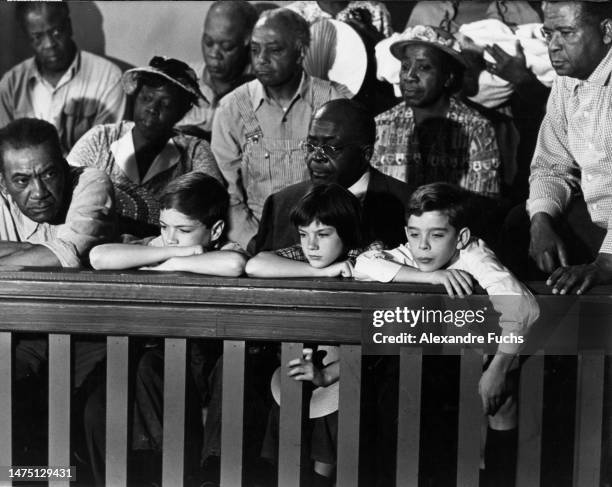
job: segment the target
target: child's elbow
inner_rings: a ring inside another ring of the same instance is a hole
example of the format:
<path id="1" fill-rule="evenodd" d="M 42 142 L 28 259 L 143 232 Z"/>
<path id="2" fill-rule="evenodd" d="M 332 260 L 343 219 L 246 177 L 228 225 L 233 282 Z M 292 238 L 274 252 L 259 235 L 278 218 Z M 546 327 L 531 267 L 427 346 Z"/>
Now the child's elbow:
<path id="1" fill-rule="evenodd" d="M 97 246 L 92 249 L 89 254 L 89 259 L 91 267 L 96 270 L 102 270 L 106 268 L 105 262 L 104 253 L 101 246 Z"/>
<path id="2" fill-rule="evenodd" d="M 247 263 L 247 259 L 242 255 L 238 255 L 228 263 L 227 271 L 228 277 L 240 277 L 245 271 L 245 267 Z"/>
<path id="3" fill-rule="evenodd" d="M 246 264 L 245 269 L 246 274 L 251 277 L 262 277 L 262 274 L 264 266 L 263 266 L 260 258 L 254 257 L 249 260 Z"/>

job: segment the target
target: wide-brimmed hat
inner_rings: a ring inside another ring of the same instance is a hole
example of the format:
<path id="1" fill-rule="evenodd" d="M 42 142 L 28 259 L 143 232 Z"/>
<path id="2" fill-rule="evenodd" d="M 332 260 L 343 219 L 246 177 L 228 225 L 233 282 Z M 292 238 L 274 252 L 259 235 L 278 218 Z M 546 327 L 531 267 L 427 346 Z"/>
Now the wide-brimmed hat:
<path id="1" fill-rule="evenodd" d="M 194 70 L 185 63 L 177 59 L 158 56 L 156 56 L 151 59 L 148 66 L 134 68 L 127 71 L 123 74 L 122 83 L 125 92 L 129 95 L 133 94 L 137 89 L 139 76 L 143 73 L 147 73 L 157 75 L 164 78 L 185 91 L 194 98 L 196 103 L 200 100 L 206 100 L 199 87 L 197 75 Z"/>
<path id="2" fill-rule="evenodd" d="M 401 61 L 404 57 L 404 50 L 407 45 L 426 45 L 434 47 L 449 55 L 464 67 L 468 67 L 460 52 L 460 45 L 452 34 L 440 28 L 430 26 L 418 25 L 413 27 L 409 27 L 401 34 L 399 39 L 392 44 L 389 48 L 394 57 Z"/>
<path id="3" fill-rule="evenodd" d="M 313 390 L 310 402 L 309 414 L 309 418 L 319 418 L 330 414 L 338 410 L 339 398 L 339 382 L 336 382 L 326 387 L 319 387 Z M 270 386 L 273 397 L 277 404 L 281 405 L 280 382 L 280 373 L 287 373 L 280 367 L 275 370 L 272 377 Z M 333 361 L 338 360 L 338 348 L 333 346 L 319 346 L 317 351 L 325 351 L 327 353 L 322 362 L 326 365 Z"/>

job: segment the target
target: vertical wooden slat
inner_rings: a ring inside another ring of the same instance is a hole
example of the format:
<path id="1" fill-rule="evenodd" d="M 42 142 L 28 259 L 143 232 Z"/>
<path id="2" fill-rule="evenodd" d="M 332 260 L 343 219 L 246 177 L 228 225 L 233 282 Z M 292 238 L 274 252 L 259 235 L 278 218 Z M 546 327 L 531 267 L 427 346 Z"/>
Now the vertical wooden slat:
<path id="1" fill-rule="evenodd" d="M 353 487 L 358 485 L 359 469 L 359 452 L 361 385 L 361 346 L 355 345 L 340 345 L 340 364 L 339 399 L 338 434 L 337 457 L 337 477 L 336 486 L 341 487 Z"/>
<path id="2" fill-rule="evenodd" d="M 4 466 L 8 466 L 12 465 L 12 390 L 11 377 L 12 373 L 11 360 L 11 354 L 12 336 L 10 332 L 2 332 L 0 335 L 0 465 Z M 5 481 L 0 485 L 11 485 L 10 481 Z"/>
<path id="3" fill-rule="evenodd" d="M 244 402 L 245 342 L 226 340 L 224 344 L 222 383 L 222 417 L 221 440 L 221 487 L 238 487 L 242 486 L 243 464 L 243 436 Z"/>
<path id="4" fill-rule="evenodd" d="M 117 487 L 126 486 L 127 482 L 128 400 L 128 337 L 108 336 L 107 341 L 107 378 L 106 395 L 107 399 L 106 418 L 106 485 Z"/>
<path id="5" fill-rule="evenodd" d="M 70 394 L 71 389 L 70 356 L 70 335 L 50 334 L 48 348 L 49 366 L 49 435 L 48 466 L 66 467 L 70 466 Z M 70 481 L 54 482 L 54 485 L 68 486 Z"/>
<path id="6" fill-rule="evenodd" d="M 578 380 L 577 393 L 574 460 L 574 487 L 598 487 L 600 483 L 600 473 L 602 426 L 604 389 L 604 352 L 580 352 L 578 356 Z"/>
<path id="7" fill-rule="evenodd" d="M 479 483 L 480 451 L 480 435 L 483 413 L 481 402 L 478 392 L 478 385 L 482 372 L 482 355 L 478 350 L 466 349 L 461 357 L 459 411 L 458 446 L 457 485 L 477 487 Z"/>
<path id="8" fill-rule="evenodd" d="M 183 484 L 184 470 L 184 439 L 185 417 L 186 359 L 186 339 L 174 339 L 166 338 L 164 353 L 164 388 L 163 411 L 163 442 L 162 465 L 162 486 L 167 487 Z"/>
<path id="9" fill-rule="evenodd" d="M 306 464 L 302 439 L 302 423 L 303 415 L 308 413 L 310 404 L 304 404 L 307 395 L 303 393 L 302 383 L 294 380 L 287 376 L 286 364 L 293 359 L 301 357 L 303 346 L 299 343 L 282 343 L 281 356 L 281 400 L 279 430 L 279 457 L 278 485 L 285 487 L 299 487 L 305 474 Z"/>
<path id="10" fill-rule="evenodd" d="M 397 486 L 411 487 L 418 484 L 420 435 L 421 401 L 422 371 L 422 349 L 410 347 L 401 347 L 400 352 L 398 418 L 397 467 Z"/>
<path id="11" fill-rule="evenodd" d="M 519 397 L 519 418 L 517 472 L 516 485 L 521 486 L 526 485 L 535 487 L 540 486 L 541 454 L 544 375 L 544 357 L 541 351 L 531 357 L 522 365 Z"/>

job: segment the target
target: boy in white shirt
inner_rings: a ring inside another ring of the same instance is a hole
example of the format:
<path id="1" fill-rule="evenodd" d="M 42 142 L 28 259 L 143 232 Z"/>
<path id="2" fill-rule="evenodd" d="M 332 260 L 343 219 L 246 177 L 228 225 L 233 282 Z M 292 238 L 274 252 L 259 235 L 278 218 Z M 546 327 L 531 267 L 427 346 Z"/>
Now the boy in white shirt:
<path id="1" fill-rule="evenodd" d="M 483 241 L 472 237 L 469 227 L 468 202 L 468 193 L 456 186 L 446 183 L 434 183 L 419 187 L 412 196 L 406 211 L 406 231 L 408 242 L 392 250 L 386 251 L 373 250 L 360 255 L 356 262 L 355 277 L 385 282 L 407 282 L 445 285 L 448 295 L 461 297 L 472 294 L 474 281 L 489 293 L 494 309 L 500 313 L 500 324 L 503 336 L 524 336 L 531 325 L 539 316 L 539 307 L 530 291 L 508 271 Z M 521 348 L 520 344 L 502 342 L 495 355 L 488 360 L 479 384 L 479 392 L 489 425 L 487 448 L 488 470 L 503 470 L 512 476 L 513 465 L 510 456 L 515 456 L 515 448 L 509 445 L 516 438 L 517 416 L 516 399 L 508 373 L 518 368 L 518 354 Z"/>

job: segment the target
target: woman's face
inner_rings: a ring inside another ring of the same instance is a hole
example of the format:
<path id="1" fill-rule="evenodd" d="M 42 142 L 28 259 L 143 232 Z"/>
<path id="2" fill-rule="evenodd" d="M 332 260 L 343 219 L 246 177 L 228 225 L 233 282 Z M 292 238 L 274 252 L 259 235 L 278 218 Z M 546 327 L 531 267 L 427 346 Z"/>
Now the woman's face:
<path id="1" fill-rule="evenodd" d="M 323 224 L 316 219 L 307 226 L 299 226 L 298 229 L 302 249 L 310 265 L 316 268 L 325 268 L 337 261 L 345 252 L 345 247 L 337 232 L 335 227 Z"/>
<path id="2" fill-rule="evenodd" d="M 136 97 L 134 107 L 134 121 L 139 132 L 148 140 L 155 141 L 160 138 L 167 138 L 171 132 L 175 124 L 179 122 L 183 117 L 188 107 L 181 89 L 170 85 L 164 85 L 157 87 L 142 85 Z"/>
<path id="3" fill-rule="evenodd" d="M 408 106 L 421 108 L 429 106 L 435 103 L 442 97 L 446 95 L 446 89 L 450 76 L 443 66 L 445 55 L 432 46 L 418 45 L 409 45 L 405 47 L 400 74 L 400 86 L 403 97 Z"/>

